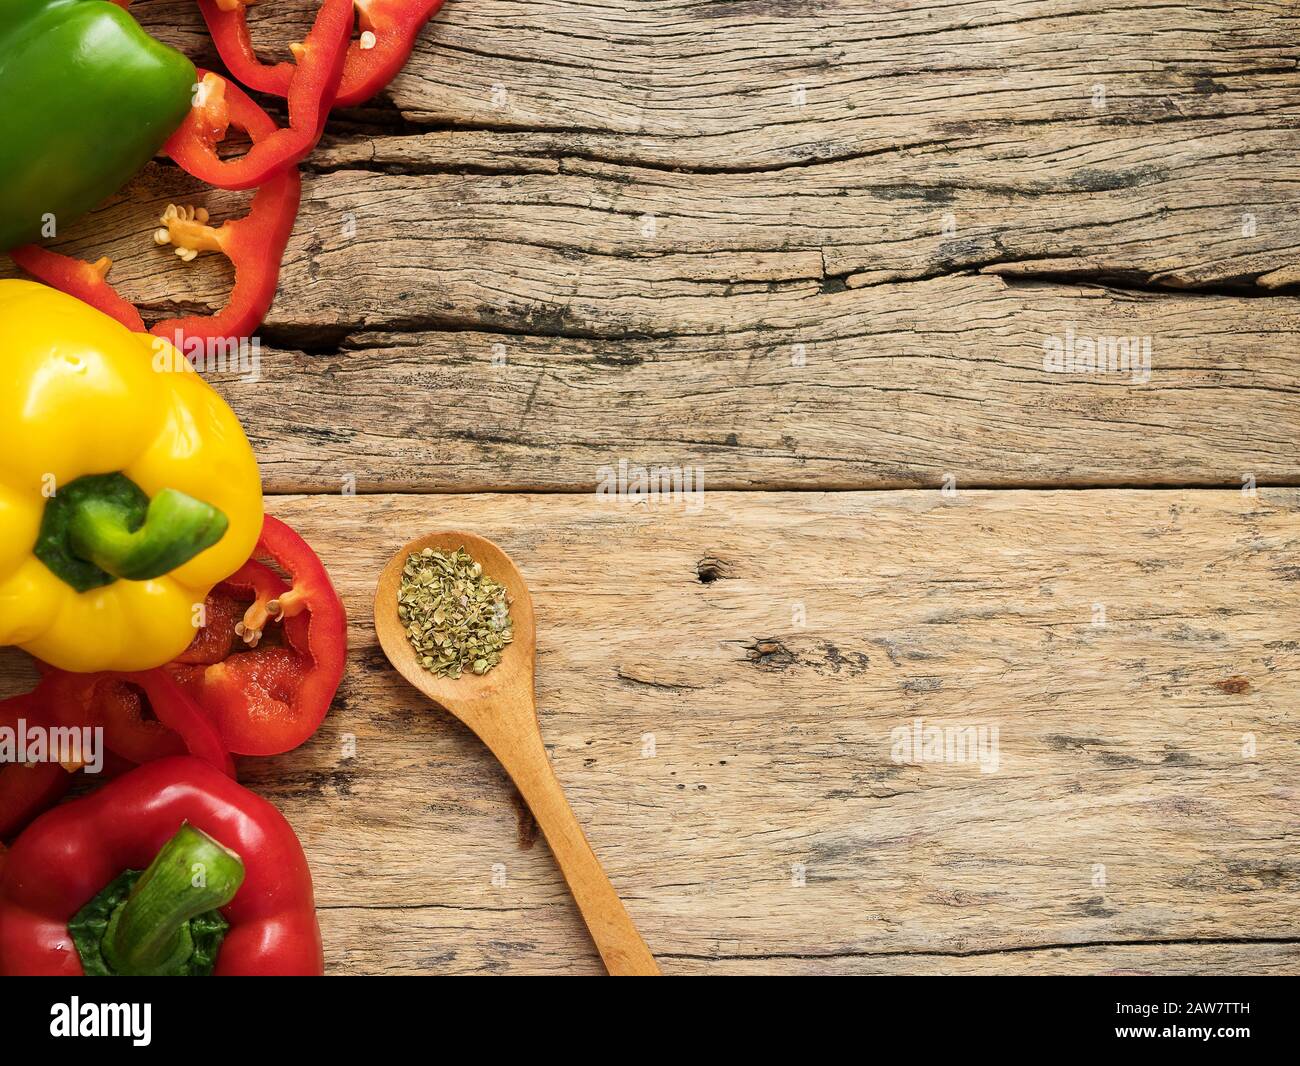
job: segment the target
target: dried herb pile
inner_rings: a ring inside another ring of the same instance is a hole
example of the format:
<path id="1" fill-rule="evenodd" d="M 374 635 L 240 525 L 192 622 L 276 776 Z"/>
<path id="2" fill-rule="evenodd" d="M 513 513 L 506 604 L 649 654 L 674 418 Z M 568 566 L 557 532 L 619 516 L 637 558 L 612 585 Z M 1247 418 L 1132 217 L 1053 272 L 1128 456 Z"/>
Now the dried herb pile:
<path id="1" fill-rule="evenodd" d="M 503 649 L 514 640 L 506 588 L 484 574 L 483 568 L 462 547 L 452 554 L 426 548 L 407 557 L 398 594 L 398 612 L 408 637 L 423 667 L 437 676 L 459 678 L 466 669 L 480 676 L 499 664 Z"/>

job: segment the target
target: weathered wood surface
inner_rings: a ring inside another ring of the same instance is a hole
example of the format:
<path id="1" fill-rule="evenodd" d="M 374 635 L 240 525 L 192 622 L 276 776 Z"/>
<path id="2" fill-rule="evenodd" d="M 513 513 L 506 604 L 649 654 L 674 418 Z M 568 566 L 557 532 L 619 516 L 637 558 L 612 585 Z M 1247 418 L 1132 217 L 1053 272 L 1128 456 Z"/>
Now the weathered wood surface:
<path id="1" fill-rule="evenodd" d="M 701 956 L 678 955 L 662 963 L 669 975 L 957 975 L 961 976 L 1034 975 L 1126 976 L 1293 975 L 1300 970 L 1300 945 L 1258 942 L 1198 944 L 1174 943 L 1083 945 L 1054 949 L 958 954 L 903 952 L 840 953 L 833 947 L 820 954 L 762 954 L 748 957 L 716 954 L 711 944 Z M 545 928 L 560 922 L 553 914 L 567 904 L 557 898 L 556 908 L 535 916 L 509 907 L 491 908 L 484 914 L 456 911 L 449 915 L 438 907 L 418 909 L 344 908 L 319 911 L 326 947 L 346 952 L 335 966 L 341 974 L 408 973 L 600 975 L 599 959 L 587 963 L 573 957 L 573 945 L 564 932 Z M 520 933 L 514 940 L 501 938 L 502 914 Z M 529 959 L 521 966 L 514 958 L 525 952 Z M 818 920 L 814 914 L 799 916 L 798 921 Z M 574 923 L 575 936 L 582 936 L 581 923 Z M 368 936 L 357 935 L 357 926 L 365 926 Z"/>
<path id="2" fill-rule="evenodd" d="M 873 968 L 872 954 L 1046 950 L 983 960 L 985 968 L 1086 969 L 1160 965 L 1157 946 L 1090 950 L 1081 964 L 1048 951 L 1075 943 L 1300 939 L 1295 907 L 1300 758 L 1300 656 L 1293 627 L 1300 610 L 1300 492 L 1206 492 L 709 494 L 699 515 L 671 504 L 632 505 L 573 496 L 317 497 L 275 502 L 328 559 L 349 607 L 354 654 L 339 708 L 309 748 L 248 772 L 303 833 L 317 872 L 335 969 L 594 969 L 596 961 L 543 842 L 524 849 L 508 783 L 468 732 L 429 708 L 390 671 L 375 643 L 368 604 L 379 567 L 404 540 L 434 526 L 466 526 L 494 539 L 516 558 L 533 592 L 539 624 L 538 697 L 544 735 L 572 803 L 647 940 L 669 969 L 708 969 L 716 959 L 763 970 L 765 956 L 868 956 L 836 964 Z M 897 765 L 891 758 L 891 730 L 920 718 L 939 724 L 999 725 L 999 772 L 952 764 Z M 1296 968 L 1296 945 L 1264 945 L 1258 962 L 1239 945 L 1183 945 L 1175 966 Z M 356 736 L 356 758 L 339 757 L 345 734 Z M 506 886 L 492 886 L 493 864 L 505 865 Z M 796 863 L 806 864 L 805 886 L 791 885 Z"/>
<path id="3" fill-rule="evenodd" d="M 468 732 L 430 708 L 387 667 L 370 627 L 373 580 L 390 551 L 430 527 L 460 525 L 493 537 L 516 558 L 532 588 L 539 619 L 538 691 L 543 733 L 574 808 L 666 971 L 937 972 L 1296 971 L 1297 870 L 1300 662 L 1293 625 L 1300 606 L 1300 492 L 1268 489 L 1256 496 L 1204 491 L 710 494 L 697 515 L 670 503 L 636 505 L 563 495 L 305 497 L 275 500 L 274 508 L 318 546 L 346 599 L 351 619 L 352 663 L 336 708 L 310 745 L 278 760 L 244 760 L 242 779 L 277 802 L 301 834 L 314 867 L 331 968 L 337 971 L 592 972 L 599 965 L 544 846 L 520 822 L 507 781 Z M 959 763 L 896 764 L 890 732 L 919 718 L 937 725 L 997 725 L 998 772 Z"/>
<path id="4" fill-rule="evenodd" d="M 545 286 L 520 255 L 559 273 L 552 281 L 577 322 L 586 317 L 572 280 L 596 286 L 605 267 L 629 284 L 643 279 L 626 260 L 649 259 L 699 299 L 709 283 L 834 279 L 859 285 L 986 265 L 1023 263 L 1048 273 L 1107 273 L 1169 285 L 1242 284 L 1300 264 L 1290 188 L 1295 176 L 1297 71 L 1293 17 L 1286 4 L 1218 2 L 1134 10 L 1103 0 L 946 4 L 849 2 L 803 5 L 664 0 L 577 4 L 498 0 L 450 0 L 381 104 L 340 122 L 311 167 L 378 169 L 363 182 L 355 172 L 326 175 L 308 191 L 317 208 L 357 214 L 358 239 L 340 251 L 331 240 L 339 226 L 304 225 L 298 254 L 316 242 L 314 299 L 304 309 L 294 289 L 280 316 L 365 314 L 371 325 L 401 314 L 477 316 L 472 301 L 448 299 L 462 283 L 495 314 L 525 319 L 502 298 L 515 294 L 526 309 Z M 203 56 L 192 4 L 170 0 L 140 13 L 156 32 Z M 404 273 L 395 289 L 357 265 L 380 271 L 406 265 L 390 245 L 377 262 L 367 241 L 396 237 L 422 262 L 447 261 L 429 287 Z M 283 4 L 253 14 L 259 41 L 286 43 L 295 36 Z M 506 289 L 490 284 L 494 259 L 516 265 Z M 426 297 L 402 310 L 383 301 L 408 288 Z M 366 295 L 378 306 L 350 307 L 327 296 L 340 284 L 353 304 Z M 642 237 L 642 214 L 659 219 L 654 239 Z M 940 232 L 945 214 L 954 215 L 955 235 Z M 1243 234 L 1243 213 L 1255 217 L 1255 233 Z M 413 245 L 427 229 L 437 241 Z"/>
<path id="5" fill-rule="evenodd" d="M 1294 490 L 973 492 L 968 487 L 1300 485 L 1296 286 L 1299 281 L 1297 21 L 1289 4 L 1223 0 L 1142 8 L 1100 0 L 960 3 L 450 0 L 403 75 L 371 106 L 340 115 L 305 170 L 304 205 L 266 328 L 259 381 L 213 378 L 244 419 L 272 493 L 318 493 L 270 502 L 317 545 L 348 600 L 355 652 L 337 707 L 311 745 L 283 759 L 245 762 L 245 780 L 283 806 L 309 848 L 332 972 L 598 972 L 598 963 L 546 850 L 514 808 L 508 782 L 468 733 L 405 691 L 374 644 L 367 601 L 381 562 L 409 535 L 459 525 L 498 539 L 525 568 L 539 606 L 542 728 L 578 814 L 667 973 L 1300 972 L 1295 895 L 1300 499 Z M 161 163 L 59 242 L 64 251 L 115 257 L 113 279 L 152 316 L 218 305 L 230 274 L 213 256 L 185 266 L 149 242 L 153 219 L 170 200 L 207 203 L 221 219 L 246 198 L 206 192 Z M 890 730 L 916 720 L 999 725 L 1001 769 L 891 762 Z M 1151 380 L 1044 373 L 1043 341 L 1066 333 L 1151 337 Z M 589 490 L 617 460 L 704 469 L 704 509 L 599 502 Z M 212 65 L 192 0 L 153 0 L 132 8 L 150 28 Z M 308 3 L 254 6 L 256 40 L 279 48 L 299 35 Z M 951 476 L 959 492 L 775 492 L 936 487 Z M 10 654 L 0 668 L 12 688 L 26 668 Z"/>
<path id="6" fill-rule="evenodd" d="M 1292 211 L 1299 84 L 1288 12 L 1272 4 L 1160 7 L 1141 14 L 1108 3 L 819 5 L 787 13 L 780 5 L 667 2 L 558 5 L 499 0 L 452 0 L 382 104 L 342 116 L 307 168 L 306 199 L 265 335 L 264 381 L 228 389 L 256 438 L 271 491 L 331 491 L 349 477 L 372 490 L 589 489 L 607 461 L 702 466 L 717 488 L 879 488 L 961 483 L 986 486 L 1297 483 L 1295 300 L 1247 298 L 1300 263 L 1300 224 Z M 205 199 L 221 218 L 244 198 L 203 193 L 170 167 L 153 167 L 93 220 L 73 226 L 62 247 L 116 258 L 114 281 L 154 312 L 217 305 L 230 278 L 216 256 L 186 267 L 148 241 L 154 219 L 170 199 Z M 1152 380 L 1044 374 L 1043 342 L 1067 332 L 1152 338 Z M 192 3 L 142 5 L 149 26 L 205 59 Z M 278 5 L 260 10 L 257 39 L 269 46 L 292 40 L 294 23 Z M 1064 282 L 1078 280 L 1157 289 L 1147 294 Z M 1159 293 L 1185 285 L 1209 291 L 1173 299 Z"/>
<path id="7" fill-rule="evenodd" d="M 317 331 L 304 338 L 273 318 L 256 381 L 228 373 L 219 379 L 255 439 L 271 491 L 332 491 L 349 475 L 365 489 L 429 491 L 538 488 L 590 489 L 599 466 L 617 460 L 702 466 L 714 486 L 856 488 L 938 485 L 948 476 L 971 485 L 1239 484 L 1245 474 L 1263 483 L 1294 484 L 1300 439 L 1297 315 L 1293 299 L 1150 293 L 959 275 L 831 293 L 816 281 L 739 293 L 717 278 L 712 295 L 693 300 L 664 274 L 681 267 L 654 260 L 610 259 L 601 276 L 658 323 L 637 319 L 646 336 L 569 326 L 553 303 L 558 276 L 506 252 L 436 254 L 439 238 L 415 225 L 408 255 L 393 222 L 386 232 L 391 261 L 370 238 L 355 253 L 385 266 L 365 275 L 340 235 L 337 271 L 290 262 L 280 303 Z M 468 289 L 452 302 L 480 308 L 478 286 L 507 285 L 518 269 L 545 289 L 515 335 L 455 311 L 440 325 L 418 311 L 401 329 L 353 331 L 369 285 L 400 323 L 405 305 L 443 298 L 459 272 Z M 1044 343 L 1070 334 L 1150 338 L 1150 380 L 1130 374 L 1048 374 L 1043 369 Z M 163 293 L 186 268 L 152 248 L 117 265 Z M 172 195 L 143 180 L 103 216 L 114 232 L 129 233 L 134 197 L 150 196 L 143 218 L 154 218 Z M 294 242 L 317 242 L 326 223 L 309 210 Z M 176 267 L 149 279 L 144 273 L 170 260 Z M 412 189 L 430 186 L 428 177 L 403 177 Z M 115 247 L 145 240 L 139 233 L 110 242 Z M 372 211 L 393 211 L 378 193 Z"/>
<path id="8" fill-rule="evenodd" d="M 342 350 L 318 355 L 266 349 L 258 381 L 223 375 L 222 388 L 251 431 L 267 484 L 277 491 L 338 491 L 348 478 L 362 491 L 591 490 L 602 468 L 618 464 L 693 467 L 715 488 L 838 488 L 959 485 L 1088 485 L 1292 483 L 1300 476 L 1300 329 L 1259 322 L 1258 301 L 1046 288 L 1008 288 L 996 278 L 956 277 L 894 287 L 882 295 L 842 294 L 831 318 L 810 310 L 787 327 L 654 342 L 511 337 L 479 332 L 382 333 L 358 336 Z M 1124 375 L 1048 374 L 1042 368 L 1044 339 L 1084 323 L 1098 333 L 1151 336 L 1154 366 L 1148 384 Z M 322 424 L 312 410 L 345 412 Z"/>

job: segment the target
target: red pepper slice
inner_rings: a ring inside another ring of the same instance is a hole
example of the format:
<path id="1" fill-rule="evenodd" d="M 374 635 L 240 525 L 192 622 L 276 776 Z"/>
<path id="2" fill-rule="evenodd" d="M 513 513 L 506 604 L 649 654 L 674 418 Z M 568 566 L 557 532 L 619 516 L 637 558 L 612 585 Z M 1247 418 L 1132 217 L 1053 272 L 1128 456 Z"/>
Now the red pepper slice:
<path id="1" fill-rule="evenodd" d="M 234 631 L 248 647 L 204 663 L 222 652 L 222 637 L 213 640 L 201 633 L 188 651 L 167 668 L 214 720 L 228 749 L 243 755 L 275 755 L 295 748 L 314 734 L 327 712 L 343 676 L 346 657 L 346 613 L 324 567 L 309 545 L 285 523 L 266 515 L 256 554 L 266 554 L 290 577 L 287 582 L 273 570 L 253 558 L 219 586 L 208 602 L 209 620 L 231 618 L 231 607 L 220 600 L 252 600 Z M 282 621 L 279 644 L 264 642 L 271 620 Z"/>
<path id="2" fill-rule="evenodd" d="M 200 707 L 163 668 L 139 672 L 76 674 L 45 666 L 44 676 L 34 695 L 42 699 L 59 725 L 103 727 L 105 748 L 136 764 L 189 752 L 234 777 L 234 764 L 214 725 Z M 145 715 L 146 705 L 152 713 L 153 721 Z"/>
<path id="3" fill-rule="evenodd" d="M 182 258 L 189 262 L 202 250 L 219 251 L 230 259 L 235 269 L 235 282 L 225 308 L 212 315 L 167 319 L 156 323 L 150 332 L 171 342 L 184 354 L 192 343 L 248 337 L 260 326 L 275 297 L 281 263 L 300 205 L 301 177 L 292 166 L 271 178 L 254 193 L 247 216 L 214 227 L 207 224 L 207 212 L 170 206 L 153 238 L 157 244 L 173 244 Z M 36 279 L 79 298 L 109 314 L 134 331 L 145 332 L 144 324 L 134 306 L 119 295 L 105 279 L 111 261 L 102 258 L 96 265 L 33 245 L 11 251 L 10 256 Z M 213 74 L 204 74 L 200 94 L 212 137 L 220 141 L 232 125 L 247 132 L 255 144 L 262 143 L 277 130 L 275 122 L 237 86 Z M 190 172 L 194 152 L 201 156 L 207 149 L 178 133 L 167 145 L 177 163 Z"/>
<path id="4" fill-rule="evenodd" d="M 45 249 L 35 245 L 28 245 L 10 250 L 8 254 L 19 267 L 53 287 L 75 297 L 109 315 L 133 332 L 146 333 L 146 327 L 138 311 L 132 303 L 121 296 L 106 280 L 112 264 L 109 258 L 103 257 L 94 264 Z"/>
<path id="5" fill-rule="evenodd" d="M 334 107 L 351 107 L 366 102 L 389 84 L 405 64 L 423 27 L 441 7 L 444 0 L 355 0 L 361 34 L 348 48 Z M 245 17 L 246 0 L 199 0 L 199 5 L 223 61 L 240 81 L 251 89 L 283 97 L 289 95 L 294 67 L 286 62 L 272 66 L 260 63 L 252 44 Z"/>
<path id="6" fill-rule="evenodd" d="M 228 13 L 212 3 L 209 27 L 219 48 L 226 42 L 222 56 L 236 78 L 257 91 L 266 71 L 280 71 L 275 77 L 288 104 L 289 124 L 256 141 L 247 153 L 232 159 L 220 159 L 214 147 L 224 134 L 213 138 L 211 110 L 201 91 L 190 113 L 166 146 L 167 153 L 198 178 L 221 188 L 243 189 L 261 186 L 274 175 L 301 161 L 318 144 L 339 88 L 353 24 L 353 0 L 324 0 L 306 40 L 293 47 L 296 62 L 267 67 L 259 62 L 248 38 L 242 7 Z M 173 149 L 178 142 L 185 145 L 188 162 L 180 160 Z M 241 28 L 245 47 L 237 45 Z M 205 18 L 209 16 L 209 6 L 204 7 Z"/>
<path id="7" fill-rule="evenodd" d="M 55 761 L 29 764 L 9 763 L 0 764 L 0 839 L 8 840 L 34 818 L 59 800 L 71 785 L 72 775 Z M 0 701 L 0 727 L 17 731 L 20 719 L 30 727 L 48 727 L 51 723 L 44 701 L 33 692 Z"/>
<path id="8" fill-rule="evenodd" d="M 261 183 L 245 217 L 227 221 L 217 229 L 206 224 L 206 213 L 168 209 L 155 236 L 156 242 L 176 245 L 178 255 L 189 260 L 202 250 L 217 250 L 229 258 L 235 269 L 235 282 L 227 305 L 214 315 L 171 319 L 157 323 L 151 332 L 175 342 L 174 337 L 223 338 L 248 336 L 259 327 L 274 300 L 282 258 L 293 229 L 301 199 L 301 179 L 296 167 L 288 166 Z M 230 124 L 247 132 L 255 147 L 268 143 L 278 132 L 272 119 L 238 87 L 212 74 L 204 73 L 200 82 L 203 101 L 165 148 L 170 156 L 189 173 L 206 181 L 201 162 L 213 153 L 213 145 L 225 136 Z M 197 131 L 194 116 L 203 115 L 213 139 Z"/>

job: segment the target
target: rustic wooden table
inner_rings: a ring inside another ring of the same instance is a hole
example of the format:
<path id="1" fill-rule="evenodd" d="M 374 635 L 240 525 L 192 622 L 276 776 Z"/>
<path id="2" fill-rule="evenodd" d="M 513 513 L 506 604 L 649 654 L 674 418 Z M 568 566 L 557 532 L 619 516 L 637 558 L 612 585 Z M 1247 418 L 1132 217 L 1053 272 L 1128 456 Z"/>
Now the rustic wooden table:
<path id="1" fill-rule="evenodd" d="M 1296 844 L 1300 838 L 1300 456 L 1298 134 L 1300 26 L 1289 4 L 1227 0 L 1139 7 L 1087 0 L 793 4 L 769 0 L 450 0 L 402 75 L 374 105 L 339 116 L 305 172 L 305 199 L 255 376 L 212 373 L 255 441 L 272 510 L 304 531 L 334 573 L 351 613 L 351 666 L 333 712 L 312 743 L 282 759 L 243 761 L 243 779 L 278 803 L 303 837 L 314 871 L 331 973 L 594 973 L 600 965 L 547 851 L 504 777 L 472 736 L 402 685 L 375 644 L 369 601 L 380 564 L 406 539 L 436 526 L 474 529 L 508 548 L 530 581 L 538 611 L 540 718 L 559 778 L 666 973 L 1215 973 L 1300 971 Z M 160 164 L 64 241 L 65 249 L 115 257 L 114 281 L 151 312 L 219 304 L 229 276 L 212 256 L 186 267 L 149 243 L 153 217 L 195 190 Z M 1095 336 L 1150 342 L 1150 373 L 1046 373 L 1044 351 Z M 632 500 L 596 496 L 603 466 L 702 469 L 704 497 Z M 997 728 L 996 763 L 907 760 L 915 722 Z M 136 6 L 157 34 L 209 59 L 191 0 Z M 280 4 L 254 7 L 258 43 L 284 45 L 296 32 Z M 244 197 L 204 195 L 219 219 Z"/>

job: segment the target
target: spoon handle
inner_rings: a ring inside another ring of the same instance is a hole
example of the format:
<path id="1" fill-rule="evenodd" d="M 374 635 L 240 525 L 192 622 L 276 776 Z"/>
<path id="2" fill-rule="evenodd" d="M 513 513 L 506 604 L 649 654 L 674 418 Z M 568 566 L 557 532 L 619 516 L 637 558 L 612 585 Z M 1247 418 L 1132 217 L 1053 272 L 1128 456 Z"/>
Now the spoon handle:
<path id="1" fill-rule="evenodd" d="M 565 797 L 538 733 L 531 731 L 523 735 L 512 735 L 502 751 L 490 745 L 512 778 L 546 838 L 609 973 L 615 976 L 660 975 L 658 965 L 636 928 L 598 860 Z"/>

